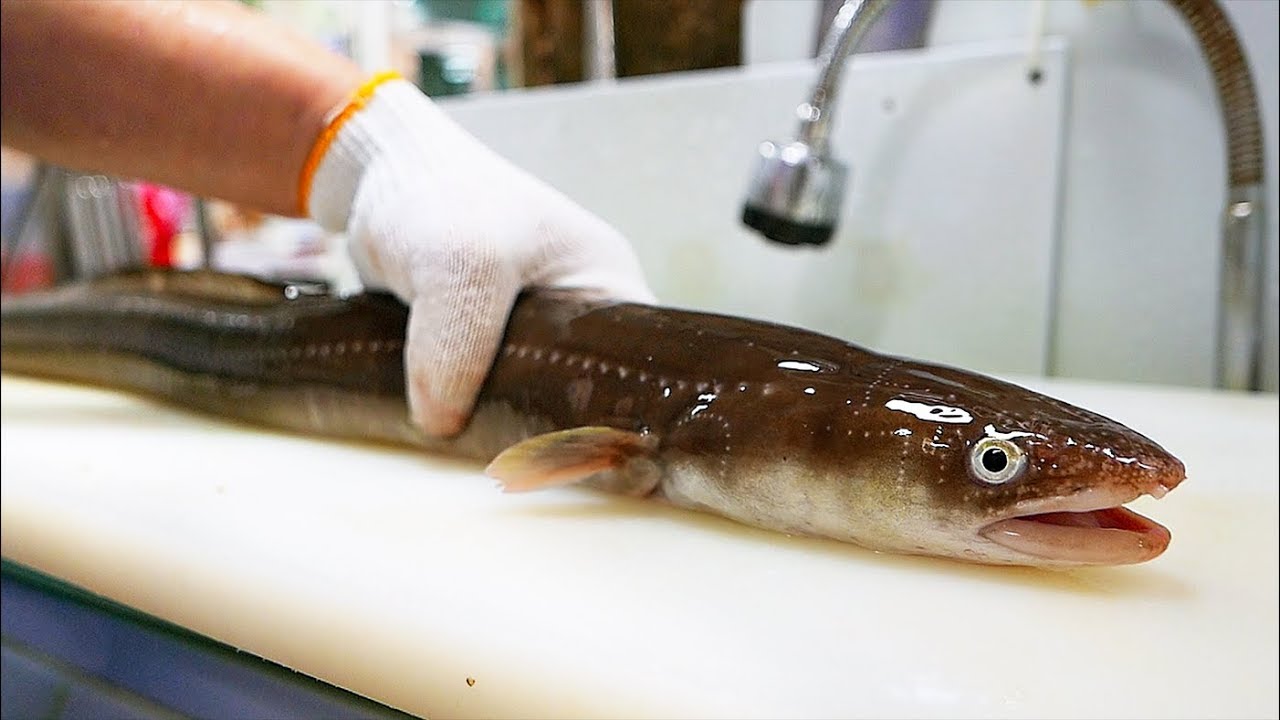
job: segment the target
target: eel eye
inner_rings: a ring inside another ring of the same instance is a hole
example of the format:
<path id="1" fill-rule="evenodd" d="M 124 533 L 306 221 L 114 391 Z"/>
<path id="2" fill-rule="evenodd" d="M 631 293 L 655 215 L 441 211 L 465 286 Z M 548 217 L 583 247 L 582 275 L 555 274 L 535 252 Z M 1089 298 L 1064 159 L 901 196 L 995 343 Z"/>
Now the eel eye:
<path id="1" fill-rule="evenodd" d="M 1025 453 L 1016 445 L 1004 439 L 986 437 L 975 443 L 970 456 L 970 464 L 973 474 L 980 482 L 991 485 L 998 485 L 1006 483 L 1018 477 L 1024 468 L 1026 460 Z"/>

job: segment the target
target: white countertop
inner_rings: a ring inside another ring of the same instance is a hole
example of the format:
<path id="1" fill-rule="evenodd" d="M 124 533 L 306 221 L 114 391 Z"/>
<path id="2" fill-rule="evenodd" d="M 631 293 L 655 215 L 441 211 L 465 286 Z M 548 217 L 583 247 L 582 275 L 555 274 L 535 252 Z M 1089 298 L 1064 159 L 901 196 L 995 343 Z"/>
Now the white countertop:
<path id="1" fill-rule="evenodd" d="M 1278 397 L 1039 380 L 1032 384 L 1138 427 L 1184 459 L 1190 479 L 1161 502 L 1144 498 L 1136 507 L 1172 528 L 1174 541 L 1166 555 L 1144 566 L 1059 572 L 971 566 L 949 561 L 880 555 L 833 542 L 791 538 L 664 506 L 571 488 L 505 496 L 472 464 L 439 461 L 411 451 L 316 440 L 223 423 L 119 394 L 3 377 L 0 548 L 4 556 L 165 619 L 415 714 L 450 717 L 1157 717 L 1277 716 Z"/>

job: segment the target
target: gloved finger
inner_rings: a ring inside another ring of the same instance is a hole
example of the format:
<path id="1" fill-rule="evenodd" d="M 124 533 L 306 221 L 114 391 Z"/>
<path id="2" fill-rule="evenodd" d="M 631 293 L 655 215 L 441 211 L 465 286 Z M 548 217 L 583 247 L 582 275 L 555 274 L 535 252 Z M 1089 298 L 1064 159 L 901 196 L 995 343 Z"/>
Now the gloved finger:
<path id="1" fill-rule="evenodd" d="M 418 297 L 411 304 L 405 351 L 407 395 L 412 419 L 430 435 L 447 437 L 455 435 L 464 429 L 474 408 L 477 397 L 496 356 L 518 289 L 516 282 L 496 278 L 482 271 L 476 274 L 465 272 L 460 275 L 461 282 L 450 282 L 437 290 Z"/>

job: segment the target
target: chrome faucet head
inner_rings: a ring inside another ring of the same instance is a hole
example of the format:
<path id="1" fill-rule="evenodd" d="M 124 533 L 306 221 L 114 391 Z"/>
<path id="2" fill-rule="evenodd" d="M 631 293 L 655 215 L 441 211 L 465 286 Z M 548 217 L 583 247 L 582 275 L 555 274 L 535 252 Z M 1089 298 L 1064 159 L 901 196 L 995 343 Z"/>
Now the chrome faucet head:
<path id="1" fill-rule="evenodd" d="M 844 165 L 829 155 L 827 140 L 844 62 L 892 0 L 844 0 L 831 22 L 818 59 L 819 77 L 808 100 L 795 109 L 800 125 L 796 140 L 782 144 L 766 142 L 761 145 L 756 170 L 751 180 L 742 216 L 743 223 L 774 241 L 792 245 L 826 245 L 833 236 L 848 173 Z"/>
<path id="2" fill-rule="evenodd" d="M 844 192 L 847 170 L 843 164 L 822 152 L 816 152 L 810 144 L 797 140 L 782 144 L 767 141 L 761 144 L 755 170 L 749 185 L 742 216 L 743 223 L 773 241 L 790 245 L 826 245 L 833 236 Z"/>

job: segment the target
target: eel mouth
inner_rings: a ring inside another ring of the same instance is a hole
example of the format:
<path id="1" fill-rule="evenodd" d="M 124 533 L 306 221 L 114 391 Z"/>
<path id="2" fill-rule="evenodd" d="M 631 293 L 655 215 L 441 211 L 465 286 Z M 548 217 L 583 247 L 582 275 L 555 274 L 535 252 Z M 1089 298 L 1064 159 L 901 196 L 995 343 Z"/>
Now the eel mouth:
<path id="1" fill-rule="evenodd" d="M 1149 490 L 1118 498 L 1111 493 L 1091 492 L 1068 499 L 1041 501 L 1026 509 L 1041 510 L 997 521 L 982 528 L 978 533 L 987 540 L 1038 560 L 1043 564 L 1076 565 L 1120 565 L 1146 562 L 1162 554 L 1172 540 L 1170 531 L 1158 523 L 1121 505 L 1146 493 L 1159 499 L 1172 488 L 1169 484 L 1157 483 Z"/>

